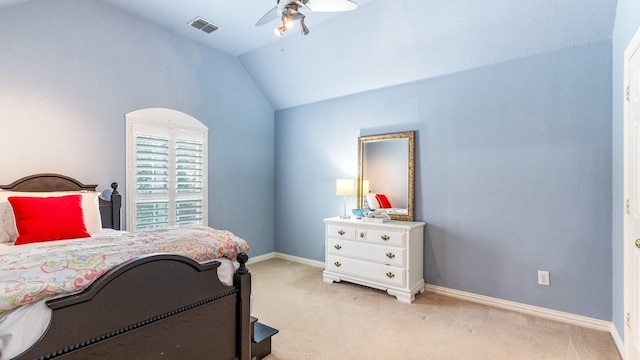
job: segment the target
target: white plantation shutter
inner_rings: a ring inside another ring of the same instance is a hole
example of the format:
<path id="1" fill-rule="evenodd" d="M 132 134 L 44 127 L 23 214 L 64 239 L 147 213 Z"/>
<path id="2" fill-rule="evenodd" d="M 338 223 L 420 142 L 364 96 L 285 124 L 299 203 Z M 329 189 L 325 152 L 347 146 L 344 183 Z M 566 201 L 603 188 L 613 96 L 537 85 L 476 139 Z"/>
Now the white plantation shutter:
<path id="1" fill-rule="evenodd" d="M 137 133 L 135 136 L 136 140 L 135 184 L 136 196 L 136 224 L 135 231 L 152 228 L 165 227 L 169 225 L 169 192 L 170 158 L 169 150 L 170 142 L 168 136 L 162 137 Z"/>
<path id="2" fill-rule="evenodd" d="M 203 224 L 203 212 L 204 162 L 204 146 L 202 139 L 198 139 L 198 134 L 191 133 L 189 137 L 184 131 L 181 131 L 176 141 L 176 168 L 175 178 L 176 186 L 176 206 L 175 213 L 176 219 L 175 223 L 180 225 L 189 224 Z"/>
<path id="3" fill-rule="evenodd" d="M 207 224 L 206 211 L 207 207 L 206 196 L 206 168 L 207 128 L 198 121 L 184 114 L 167 109 L 145 109 L 154 111 L 143 118 L 139 118 L 141 110 L 137 111 L 135 115 L 127 114 L 127 189 L 136 189 L 132 195 L 130 190 L 127 199 L 127 228 L 135 231 L 176 225 Z M 171 115 L 170 120 L 163 119 L 167 115 Z M 183 117 L 187 117 L 185 121 L 177 121 Z M 154 115 L 154 119 L 149 119 L 150 115 Z"/>

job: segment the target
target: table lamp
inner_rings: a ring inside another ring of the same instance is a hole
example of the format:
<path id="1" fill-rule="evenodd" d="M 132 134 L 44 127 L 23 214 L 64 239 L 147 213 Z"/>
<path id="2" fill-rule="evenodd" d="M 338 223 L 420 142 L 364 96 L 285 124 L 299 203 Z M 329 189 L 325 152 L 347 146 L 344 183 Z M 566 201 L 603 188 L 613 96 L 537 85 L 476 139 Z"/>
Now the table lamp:
<path id="1" fill-rule="evenodd" d="M 344 210 L 343 215 L 340 216 L 341 219 L 348 219 L 349 217 L 346 213 L 346 196 L 350 196 L 354 195 L 354 179 L 336 179 L 336 195 L 344 197 Z"/>

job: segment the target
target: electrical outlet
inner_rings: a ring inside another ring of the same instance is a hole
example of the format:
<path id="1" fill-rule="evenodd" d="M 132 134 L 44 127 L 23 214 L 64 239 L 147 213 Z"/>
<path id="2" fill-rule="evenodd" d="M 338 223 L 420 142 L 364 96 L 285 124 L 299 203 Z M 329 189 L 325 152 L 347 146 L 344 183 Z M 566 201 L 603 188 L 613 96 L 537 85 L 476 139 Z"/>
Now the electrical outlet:
<path id="1" fill-rule="evenodd" d="M 550 285 L 550 278 L 549 273 L 548 271 L 538 270 L 538 284 L 541 285 Z"/>

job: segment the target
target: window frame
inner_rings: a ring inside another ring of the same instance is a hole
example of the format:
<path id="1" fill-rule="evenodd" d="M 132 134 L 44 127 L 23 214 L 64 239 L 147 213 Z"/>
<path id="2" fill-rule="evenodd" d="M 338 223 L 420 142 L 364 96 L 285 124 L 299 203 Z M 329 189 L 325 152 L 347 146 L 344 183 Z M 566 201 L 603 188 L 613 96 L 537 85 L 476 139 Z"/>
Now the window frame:
<path id="1" fill-rule="evenodd" d="M 126 228 L 134 232 L 137 228 L 137 203 L 141 197 L 137 191 L 137 152 L 136 141 L 138 133 L 151 136 L 160 134 L 169 138 L 168 154 L 169 152 L 168 185 L 167 197 L 157 196 L 160 200 L 166 200 L 168 204 L 168 226 L 176 225 L 176 203 L 189 197 L 198 199 L 198 196 L 190 196 L 179 193 L 176 185 L 177 179 L 176 144 L 180 139 L 185 140 L 191 138 L 201 137 L 202 143 L 202 185 L 201 192 L 202 204 L 200 208 L 202 212 L 202 221 L 203 225 L 208 225 L 208 128 L 203 123 L 191 116 L 176 110 L 164 108 L 148 108 L 134 111 L 126 114 L 125 118 L 126 124 L 126 188 L 128 192 L 125 203 L 126 209 Z M 152 198 L 155 196 L 143 195 L 143 197 Z"/>

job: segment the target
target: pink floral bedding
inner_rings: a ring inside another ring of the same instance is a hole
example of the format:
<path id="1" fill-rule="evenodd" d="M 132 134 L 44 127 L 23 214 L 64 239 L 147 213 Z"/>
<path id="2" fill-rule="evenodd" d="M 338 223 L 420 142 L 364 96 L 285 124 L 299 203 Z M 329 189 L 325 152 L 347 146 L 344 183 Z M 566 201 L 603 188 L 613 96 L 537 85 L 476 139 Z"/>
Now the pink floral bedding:
<path id="1" fill-rule="evenodd" d="M 199 262 L 225 257 L 235 261 L 236 254 L 249 251 L 246 241 L 228 231 L 218 230 L 204 226 L 183 226 L 106 237 L 81 239 L 64 242 L 45 242 L 38 246 L 24 251 L 17 251 L 0 255 L 0 313 L 25 304 L 50 298 L 59 295 L 79 292 L 88 286 L 97 278 L 115 266 L 138 256 L 153 253 L 171 253 L 185 256 Z"/>

